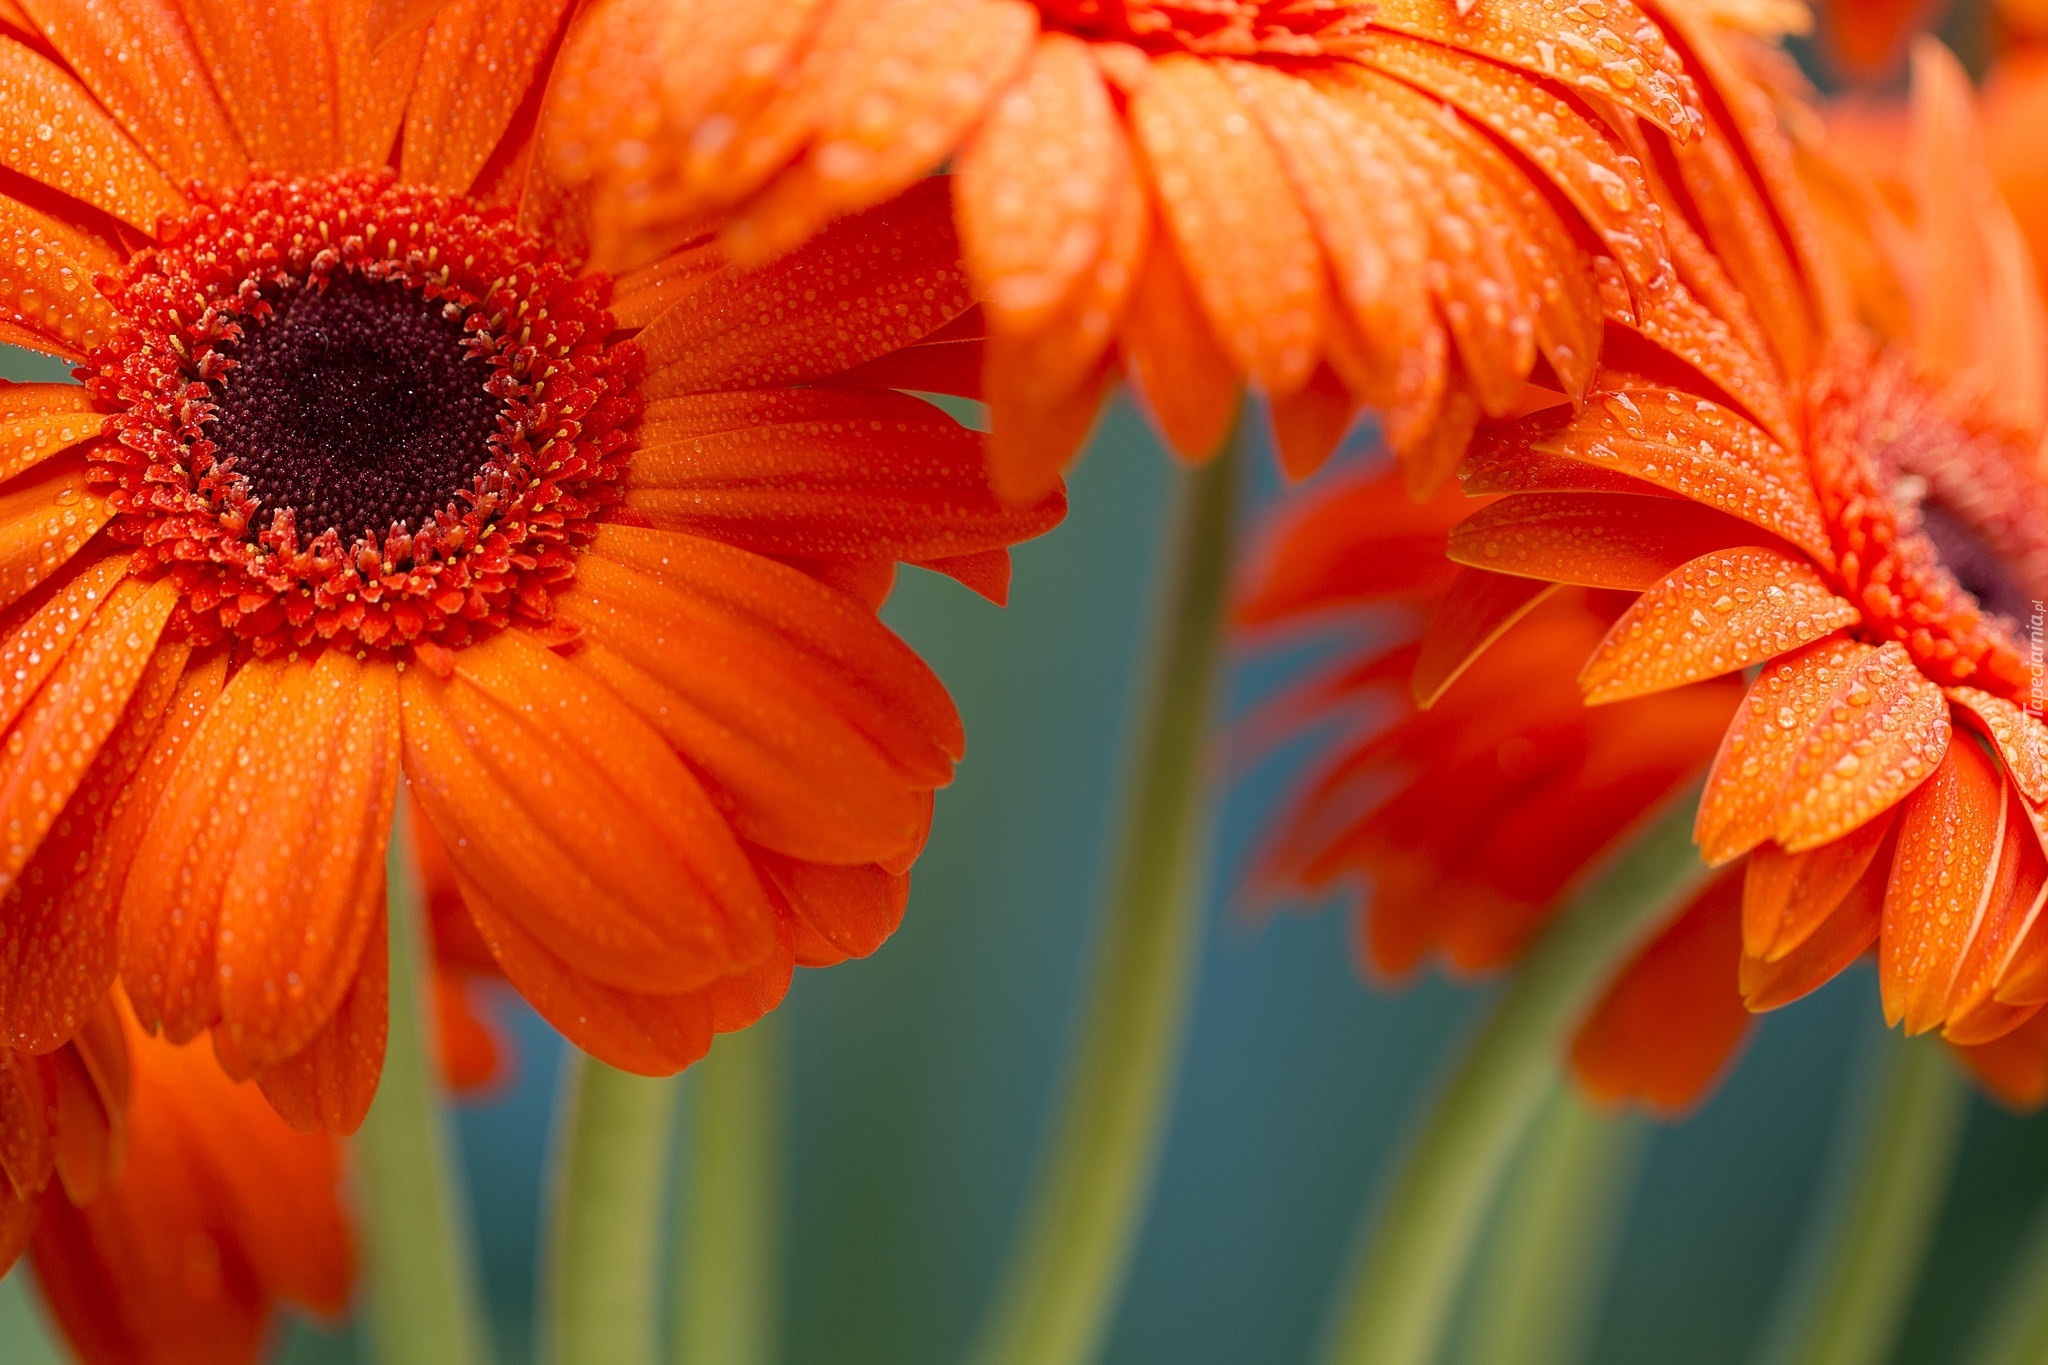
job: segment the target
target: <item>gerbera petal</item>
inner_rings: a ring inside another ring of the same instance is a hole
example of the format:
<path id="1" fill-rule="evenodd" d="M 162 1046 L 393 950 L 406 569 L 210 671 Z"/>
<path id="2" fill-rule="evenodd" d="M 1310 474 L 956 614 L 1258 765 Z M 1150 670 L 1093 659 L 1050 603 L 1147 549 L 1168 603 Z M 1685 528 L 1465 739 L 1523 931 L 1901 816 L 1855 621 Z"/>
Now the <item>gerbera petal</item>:
<path id="1" fill-rule="evenodd" d="M 1859 959 L 1878 941 L 1887 886 L 1891 869 L 1890 848 L 1885 848 L 1883 857 L 1875 859 L 1829 914 L 1794 950 L 1773 962 L 1745 953 L 1739 969 L 1739 985 L 1747 1007 L 1754 1012 L 1773 1011 L 1818 989 Z"/>
<path id="2" fill-rule="evenodd" d="M 1708 392 L 1719 391 L 1787 450 L 1800 442 L 1792 420 L 1783 378 L 1760 332 L 1731 324 L 1728 313 L 1745 322 L 1752 319 L 1746 300 L 1727 283 L 1721 313 L 1703 303 L 1686 279 L 1717 273 L 1718 267 L 1683 222 L 1667 217 L 1666 227 L 1680 270 L 1653 289 L 1634 290 L 1615 267 L 1595 261 L 1606 319 L 1620 330 L 1611 330 L 1602 347 L 1605 361 L 1621 372 L 1665 374 L 1674 370 L 1673 360 L 1707 381 Z M 1792 464 L 1803 480 L 1803 466 Z"/>
<path id="3" fill-rule="evenodd" d="M 1755 546 L 1709 553 L 1678 568 L 1644 592 L 1617 621 L 1579 676 L 1589 703 L 1603 703 L 1659 691 L 1736 671 L 1776 657 L 1861 621 L 1856 607 L 1838 596 L 1803 558 Z"/>
<path id="4" fill-rule="evenodd" d="M 2011 789 L 1979 744 L 1968 740 L 1953 742 L 1932 777 L 1903 802 L 1898 831 L 1898 849 L 1885 902 L 1879 952 L 1880 982 L 1887 1022 L 1895 1026 L 1903 1022 L 1909 1035 L 1928 1031 L 1941 1023 L 1962 960 L 1989 912 Z"/>
<path id="5" fill-rule="evenodd" d="M 206 75 L 191 35 L 172 0 L 141 0 L 116 6 L 81 0 L 26 0 L 26 9 L 36 26 L 105 108 L 176 185 L 196 178 L 218 184 L 233 183 L 247 176 L 248 160 Z"/>
<path id="6" fill-rule="evenodd" d="M 2032 1013 L 2031 1005 L 2017 1005 L 1997 998 L 1997 988 L 2005 981 L 2048 900 L 2048 860 L 2022 798 L 2008 799 L 1997 859 L 1997 870 L 1983 921 L 1959 965 L 1949 995 L 1942 1032 L 1946 1041 L 1961 1044 L 1983 1044 L 2018 1026 Z"/>
<path id="7" fill-rule="evenodd" d="M 661 737 L 602 686 L 513 631 L 457 655 L 457 673 L 445 683 L 416 668 L 403 674 L 405 765 L 415 791 L 461 875 L 566 964 L 623 990 L 688 991 L 761 960 L 771 943 L 770 908 L 728 825 Z"/>
<path id="8" fill-rule="evenodd" d="M 656 527 L 702 535 L 776 557 L 927 560 L 1003 547 L 1051 529 L 1064 513 L 1064 498 L 1055 491 L 1025 508 L 1011 508 L 991 492 L 981 437 L 923 400 L 889 391 L 774 390 L 659 401 L 642 425 L 641 445 L 628 472 L 626 506 Z M 686 436 L 691 426 L 716 423 L 726 430 Z"/>
<path id="9" fill-rule="evenodd" d="M 160 217 L 182 211 L 186 202 L 143 153 L 76 83 L 57 66 L 24 44 L 0 34 L 0 164 L 150 233 Z"/>
<path id="10" fill-rule="evenodd" d="M 1130 99 L 1129 118 L 1147 174 L 1159 200 L 1171 247 L 1162 241 L 1155 250 L 1175 250 L 1219 342 L 1236 368 L 1276 395 L 1292 392 L 1306 382 L 1316 366 L 1329 302 L 1320 250 L 1308 220 L 1271 144 L 1212 63 L 1186 54 L 1171 54 L 1154 61 L 1149 79 Z"/>
<path id="11" fill-rule="evenodd" d="M 119 1166 L 121 1154 L 111 1112 L 74 1048 L 61 1048 L 49 1057 L 54 1105 L 55 1169 L 66 1195 L 73 1203 L 85 1203 L 99 1196 Z"/>
<path id="12" fill-rule="evenodd" d="M 54 1136 L 49 1118 L 54 1080 L 47 1059 L 9 1048 L 0 1054 L 0 1112 L 8 1115 L 11 1121 L 0 1125 L 0 1171 L 16 1198 L 30 1198 L 43 1187 L 53 1169 L 55 1157 Z"/>
<path id="13" fill-rule="evenodd" d="M 1608 987 L 1574 1037 L 1571 1054 L 1576 1075 L 1594 1098 L 1610 1102 L 1635 1099 L 1664 1114 L 1682 1113 L 1707 1092 L 1732 1059 L 1749 1026 L 1749 1015 L 1728 971 L 1739 955 L 1741 878 L 1724 874 L 1646 944 Z"/>
<path id="14" fill-rule="evenodd" d="M 388 1028 L 388 929 L 384 908 L 384 880 L 380 869 L 361 885 L 357 912 L 368 925 L 366 941 L 346 995 L 307 1045 L 281 1063 L 259 1071 L 255 1077 L 265 1097 L 284 1120 L 300 1132 L 323 1131 L 344 1136 L 357 1132 L 371 1105 L 381 1073 Z"/>
<path id="15" fill-rule="evenodd" d="M 2013 780 L 2028 800 L 2038 805 L 2048 802 L 2048 729 L 2039 718 L 2010 701 L 1971 687 L 1947 688 L 1946 695 L 1959 709 L 1959 715 L 1993 743 Z"/>
<path id="16" fill-rule="evenodd" d="M 99 494 L 91 491 L 83 464 L 66 460 L 39 472 L 34 480 L 0 496 L 0 604 L 14 603 L 55 573 L 83 547 L 113 515 L 109 506 Z"/>
<path id="17" fill-rule="evenodd" d="M 1801 946 L 1835 910 L 1874 864 L 1888 875 L 1892 860 L 1891 837 L 1898 813 L 1894 807 L 1836 840 L 1800 853 L 1788 853 L 1774 844 L 1765 844 L 1752 851 L 1746 864 L 1744 908 L 1744 954 L 1766 964 L 1777 962 Z"/>
<path id="18" fill-rule="evenodd" d="M 18 603 L 0 617 L 0 730 L 12 726 L 62 660 L 79 633 L 125 577 L 131 564 L 127 556 L 111 555 L 89 564 L 48 591 Z"/>
<path id="19" fill-rule="evenodd" d="M 1234 611 L 1239 624 L 1267 626 L 1336 607 L 1394 598 L 1435 596 L 1447 589 L 1460 571 L 1446 563 L 1442 554 L 1445 533 L 1472 504 L 1450 489 L 1423 503 L 1409 499 L 1398 471 L 1390 470 L 1327 488 L 1273 526 L 1252 562 L 1254 572 Z"/>
<path id="20" fill-rule="evenodd" d="M 759 855 L 770 880 L 796 916 L 828 944 L 836 956 L 826 961 L 808 961 L 802 965 L 829 965 L 830 961 L 864 957 L 875 951 L 899 927 L 908 902 L 909 877 L 872 866 L 832 866 L 769 854 Z"/>
<path id="21" fill-rule="evenodd" d="M 944 785 L 965 744 L 959 717 L 939 680 L 916 654 L 849 600 L 822 588 L 804 575 L 716 542 L 613 525 L 599 530 L 592 557 L 615 561 L 699 602 L 699 609 L 751 629 L 795 652 L 831 664 L 839 679 L 833 699 L 911 780 L 926 787 Z"/>
<path id="22" fill-rule="evenodd" d="M 1948 747 L 1951 730 L 1947 705 L 1937 686 L 1920 674 L 1902 646 L 1890 641 L 1855 665 L 1818 713 L 1799 750 L 1775 818 L 1774 836 L 1787 850 L 1800 851 L 1837 838 L 1899 801 L 1931 775 Z"/>
<path id="23" fill-rule="evenodd" d="M 966 311 L 973 302 L 952 234 L 948 180 L 935 177 L 921 181 L 896 200 L 836 224 L 791 254 L 753 272 L 727 266 L 653 320 L 638 336 L 651 368 L 643 391 L 651 398 L 704 391 L 775 387 L 805 382 L 841 372 L 923 338 Z"/>
<path id="24" fill-rule="evenodd" d="M 1434 704 L 1471 663 L 1484 653 L 1502 634 L 1560 587 L 1537 579 L 1461 568 L 1436 609 L 1421 644 L 1412 680 L 1412 694 L 1417 705 L 1426 708 Z"/>
<path id="25" fill-rule="evenodd" d="M 331 26 L 339 101 L 337 129 L 340 140 L 339 165 L 382 166 L 389 162 L 415 88 L 426 37 L 418 28 L 403 30 L 376 25 L 370 16 L 380 0 L 327 0 L 334 6 Z"/>
<path id="26" fill-rule="evenodd" d="M 118 898 L 97 873 L 115 808 L 145 758 L 177 690 L 190 649 L 182 643 L 165 643 L 158 648 L 115 728 L 74 793 L 55 830 L 42 843 L 0 903 L 5 949 L 0 956 L 0 1031 L 12 1046 L 43 1052 L 58 1046 L 104 999 L 118 972 Z"/>
<path id="27" fill-rule="evenodd" d="M 1833 549 L 1808 470 L 1800 459 L 1736 413 L 1693 394 L 1629 381 L 1625 376 L 1603 376 L 1602 391 L 1576 411 L 1558 409 L 1488 433 L 1472 456 L 1480 467 L 1510 463 L 1519 450 L 1576 461 L 1642 481 L 1735 516 L 1799 546 L 1825 568 L 1833 565 Z"/>
<path id="28" fill-rule="evenodd" d="M 1238 411 L 1241 383 L 1238 372 L 1208 322 L 1178 254 L 1161 240 L 1161 229 L 1154 226 L 1153 245 L 1144 256 L 1119 339 L 1122 356 L 1151 415 L 1172 448 L 1187 459 L 1206 459 L 1220 448 Z"/>
<path id="29" fill-rule="evenodd" d="M 347 650 L 328 649 L 314 663 L 287 666 L 267 716 L 250 737 L 264 769 L 247 791 L 250 813 L 237 843 L 218 905 L 219 1036 L 233 1049 L 233 1075 L 276 1065 L 297 1053 L 327 1025 L 355 979 L 375 913 L 366 910 L 365 885 L 379 883 L 398 778 L 399 707 L 396 672 L 386 664 L 358 662 Z"/>
<path id="30" fill-rule="evenodd" d="M 0 385 L 0 482 L 12 479 L 46 459 L 98 435 L 105 427 L 107 415 L 83 409 L 89 401 L 82 386 L 54 384 L 19 387 Z M 19 388 L 54 389 L 62 395 L 21 394 Z M 58 406 L 59 401 L 77 401 L 80 407 L 68 409 Z"/>
<path id="31" fill-rule="evenodd" d="M 1082 275 L 1103 255 L 1111 207 L 1129 173 L 1129 152 L 1117 112 L 1086 44 L 1071 35 L 1047 32 L 1035 42 L 1028 66 L 989 108 L 985 121 L 958 161 L 954 190 L 963 257 L 984 306 L 1002 329 L 1028 334 L 1050 324 Z"/>
<path id="32" fill-rule="evenodd" d="M 93 282 L 95 275 L 115 264 L 112 255 L 93 239 L 6 197 L 0 197 L 0 248 L 14 264 L 4 281 L 0 281 L 0 339 L 82 361 L 87 353 L 113 336 L 121 323 Z"/>
<path id="33" fill-rule="evenodd" d="M 439 9 L 428 32 L 412 96 L 405 110 L 401 173 L 406 180 L 458 193 L 467 192 L 500 141 L 550 53 L 568 7 L 568 0 L 453 0 Z"/>
<path id="34" fill-rule="evenodd" d="M 2048 1010 L 2037 1009 L 2024 1023 L 1990 1043 L 1955 1048 L 1955 1054 L 1982 1086 L 2007 1105 L 2021 1109 L 2034 1109 L 2048 1099 Z"/>
<path id="35" fill-rule="evenodd" d="M 331 170 L 339 164 L 340 141 L 335 24 L 347 21 L 338 6 L 313 0 L 257 6 L 238 0 L 184 0 L 184 13 L 233 124 L 252 161 L 274 171 L 307 174 Z"/>
<path id="36" fill-rule="evenodd" d="M 1038 11 L 1020 0 L 840 0 L 826 12 L 813 37 L 808 57 L 817 67 L 762 116 L 759 127 L 804 128 L 804 153 L 756 199 L 732 217 L 724 236 L 740 256 L 757 261 L 793 247 L 830 218 L 886 200 L 944 161 L 1033 53 Z"/>
<path id="37" fill-rule="evenodd" d="M 1701 126 L 1697 92 L 1681 58 L 1656 25 L 1632 0 L 1616 0 L 1598 10 L 1556 10 L 1536 0 L 1505 0 L 1464 11 L 1429 0 L 1380 0 L 1371 14 L 1375 25 L 1480 55 L 1613 100 L 1681 139 L 1689 138 Z"/>
<path id="38" fill-rule="evenodd" d="M 1658 496 L 1590 493 L 1532 494 L 1511 496 L 1485 506 L 1451 530 L 1447 552 L 1453 561 L 1483 570 L 1597 587 L 1644 591 L 1682 565 L 1711 551 L 1756 543 L 1757 531 L 1732 517 L 1688 501 Z"/>
<path id="39" fill-rule="evenodd" d="M 667 1075 L 682 1070 L 708 1052 L 713 1034 L 711 1005 L 706 991 L 668 995 L 639 994 L 609 987 L 558 959 L 513 916 L 497 910 L 476 886 L 458 878 L 481 933 L 512 983 L 533 1007 L 572 1043 L 607 1064 L 636 1074 Z"/>

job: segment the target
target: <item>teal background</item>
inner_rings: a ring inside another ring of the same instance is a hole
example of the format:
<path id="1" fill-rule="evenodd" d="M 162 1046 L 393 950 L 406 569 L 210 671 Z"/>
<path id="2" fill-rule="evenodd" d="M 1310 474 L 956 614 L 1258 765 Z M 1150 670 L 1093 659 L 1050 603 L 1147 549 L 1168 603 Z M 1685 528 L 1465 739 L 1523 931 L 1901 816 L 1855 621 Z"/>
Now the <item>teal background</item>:
<path id="1" fill-rule="evenodd" d="M 1091 938 L 1153 577 L 1167 462 L 1135 413 L 1119 405 L 1072 480 L 1073 513 L 1058 531 L 1018 550 L 1013 606 L 999 611 L 949 581 L 909 570 L 886 614 L 947 680 L 969 725 L 970 753 L 939 809 L 904 929 L 871 960 L 799 975 L 783 1013 L 790 1162 L 784 1359 L 799 1365 L 951 1365 L 975 1326 L 1023 1197 L 1062 1064 Z M 1306 755 L 1304 746 L 1254 760 L 1218 737 L 1218 770 L 1231 775 L 1215 839 L 1216 889 L 1174 1129 L 1107 1359 L 1137 1365 L 1259 1365 L 1306 1360 L 1356 1230 L 1422 1100 L 1488 994 L 1427 977 L 1398 995 L 1369 990 L 1352 968 L 1347 905 L 1258 920 L 1232 894 L 1263 823 Z M 1611 1365 L 1717 1365 L 1743 1359 L 1757 1338 L 1825 1165 L 1834 1116 L 1858 1041 L 1879 1028 L 1872 980 L 1860 971 L 1761 1026 L 1731 1080 L 1690 1122 L 1654 1131 L 1590 1358 Z M 480 1261 L 504 1360 L 528 1361 L 542 1174 L 558 1051 L 545 1029 L 507 997 L 519 1072 L 504 1094 L 458 1118 Z M 1941 1230 L 1897 1360 L 1952 1361 L 2048 1183 L 2048 1127 L 1977 1103 Z M 1231 689 L 1234 714 L 1308 666 L 1329 641 L 1240 656 Z M 0 1363 L 48 1359 L 18 1273 L 0 1288 Z M 349 1333 L 294 1328 L 284 1356 L 299 1365 L 367 1359 Z M 0 358 L 0 374 L 50 379 L 62 373 L 17 353 Z M 1268 504 L 1278 492 L 1262 459 L 1254 498 Z"/>

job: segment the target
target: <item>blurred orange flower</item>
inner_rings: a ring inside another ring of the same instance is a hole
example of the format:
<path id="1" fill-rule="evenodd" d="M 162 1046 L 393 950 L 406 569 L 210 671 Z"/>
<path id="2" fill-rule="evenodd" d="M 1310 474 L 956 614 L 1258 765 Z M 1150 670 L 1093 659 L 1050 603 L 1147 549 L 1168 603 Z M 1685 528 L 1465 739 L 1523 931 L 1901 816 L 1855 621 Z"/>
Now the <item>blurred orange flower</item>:
<path id="1" fill-rule="evenodd" d="M 118 5 L 28 0 L 0 11 L 0 338 L 80 363 L 88 384 L 0 386 L 0 729 L 1 887 L 0 1042 L 43 1052 L 60 1044 L 120 972 L 143 1026 L 183 1042 L 209 1029 L 231 1075 L 254 1078 L 293 1123 L 349 1131 L 369 1104 L 384 1045 L 384 845 L 402 772 L 444 844 L 476 930 L 503 972 L 571 1039 L 619 1067 L 668 1073 L 778 1001 L 793 967 L 871 951 L 895 926 L 937 788 L 962 752 L 959 722 L 939 681 L 873 614 L 899 561 L 926 563 L 1000 599 L 1010 544 L 1058 521 L 1060 494 L 1014 509 L 990 491 L 978 436 L 892 386 L 891 358 L 954 323 L 971 306 L 941 180 L 915 186 L 755 273 L 741 273 L 706 239 L 612 281 L 578 264 L 594 222 L 533 155 L 583 68 L 559 52 L 564 0 L 454 5 L 372 49 L 364 0 L 252 9 L 234 0 Z"/>
<path id="2" fill-rule="evenodd" d="M 837 216 L 882 200 L 949 162 L 965 256 L 988 329 L 981 393 L 991 405 L 997 486 L 1015 498 L 1044 491 L 1081 443 L 1112 370 L 1128 370 L 1174 445 L 1204 456 L 1222 440 L 1246 380 L 1269 394 L 1284 461 L 1298 474 L 1323 459 L 1360 403 L 1387 410 L 1391 440 L 1425 490 L 1447 475 L 1479 415 L 1514 411 L 1527 377 L 1579 394 L 1598 351 L 1603 311 L 1669 323 L 1671 258 L 1653 200 L 1661 178 L 1719 185 L 1742 154 L 1701 106 L 1679 7 L 1450 0 L 838 0 L 734 6 L 710 0 L 637 0 L 609 6 L 571 34 L 560 138 L 543 144 L 544 163 L 603 209 L 596 258 L 629 265 L 725 212 L 724 242 L 750 261 L 785 251 Z"/>
<path id="3" fill-rule="evenodd" d="M 286 1300 L 324 1316 L 339 1316 L 348 1305 L 354 1266 L 353 1237 L 339 1198 L 340 1165 L 332 1137 L 291 1131 L 252 1086 L 230 1082 L 203 1042 L 180 1047 L 143 1035 L 116 996 L 91 1015 L 72 1043 L 44 1057 L 9 1052 L 0 1086 L 0 1125 L 10 1137 L 0 1153 L 0 1273 L 28 1246 L 45 1305 L 84 1365 L 232 1365 L 257 1359 L 277 1304 Z"/>

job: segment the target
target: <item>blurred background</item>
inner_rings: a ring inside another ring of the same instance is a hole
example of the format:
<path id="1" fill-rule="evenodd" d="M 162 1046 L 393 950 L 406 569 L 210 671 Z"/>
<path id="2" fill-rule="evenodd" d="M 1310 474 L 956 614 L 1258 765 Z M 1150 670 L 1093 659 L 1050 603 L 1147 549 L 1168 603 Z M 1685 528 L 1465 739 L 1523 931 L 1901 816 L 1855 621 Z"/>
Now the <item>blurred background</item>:
<path id="1" fill-rule="evenodd" d="M 969 755 L 944 794 L 903 929 L 872 959 L 799 975 L 775 1026 L 784 1056 L 788 1167 L 782 1357 L 793 1365 L 952 1365 L 970 1338 L 1018 1216 L 1066 1054 L 1090 950 L 1150 599 L 1168 464 L 1140 418 L 1119 405 L 1071 482 L 1073 513 L 1058 531 L 1017 551 L 1012 606 L 999 611 L 951 581 L 908 570 L 885 614 L 947 681 L 968 724 Z M 1353 965 L 1350 900 L 1257 914 L 1238 891 L 1249 857 L 1304 752 L 1242 753 L 1218 735 L 1215 770 L 1229 781 L 1219 814 L 1205 953 L 1172 1135 L 1107 1360 L 1145 1365 L 1266 1365 L 1309 1360 L 1328 1298 L 1413 1118 L 1494 989 L 1427 976 L 1396 995 L 1370 988 Z M 1701 1111 L 1675 1126 L 1641 1120 L 1641 1155 L 1586 1359 L 1616 1365 L 1719 1365 L 1748 1358 L 1766 1334 L 1775 1291 L 1793 1275 L 1801 1226 L 1825 1185 L 1834 1117 L 1880 1019 L 1871 974 L 1859 971 L 1763 1023 L 1732 1078 Z M 489 1102 L 457 1111 L 475 1241 L 501 1360 L 530 1362 L 544 1176 L 560 1050 L 550 1033 L 507 990 L 499 1002 L 516 1063 Z M 1954 1360 L 2048 1186 L 2048 1119 L 2011 1116 L 1977 1099 L 1939 1233 L 1896 1362 Z M 1332 636 L 1237 652 L 1229 705 L 1237 717 L 1329 649 Z M 21 1365 L 61 1359 L 43 1335 L 23 1269 L 0 1285 L 0 1361 Z M 350 1326 L 288 1324 L 282 1355 L 295 1365 L 369 1361 Z M 0 376 L 61 379 L 62 368 L 0 347 Z M 1269 459 L 1258 458 L 1252 513 L 1277 498 Z M 1323 479 L 1372 458 L 1369 431 Z"/>

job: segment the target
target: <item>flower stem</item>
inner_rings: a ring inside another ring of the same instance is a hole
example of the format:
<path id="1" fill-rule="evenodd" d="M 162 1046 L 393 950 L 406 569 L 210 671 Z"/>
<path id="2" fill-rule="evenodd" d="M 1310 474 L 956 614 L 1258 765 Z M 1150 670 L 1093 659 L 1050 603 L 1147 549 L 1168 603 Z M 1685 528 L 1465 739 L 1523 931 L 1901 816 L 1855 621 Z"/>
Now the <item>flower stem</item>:
<path id="1" fill-rule="evenodd" d="M 676 1077 L 649 1078 L 619 1071 L 571 1049 L 565 1053 L 547 1264 L 546 1328 L 548 1348 L 543 1357 L 560 1365 L 657 1365 L 660 1271 L 666 1178 L 678 1085 Z"/>
<path id="2" fill-rule="evenodd" d="M 363 1214 L 371 1332 L 381 1365 L 480 1365 L 490 1354 L 464 1229 L 467 1225 L 446 1121 L 436 1099 L 432 1021 L 427 1009 L 427 949 L 423 912 L 405 807 L 401 800 L 389 848 L 387 871 L 389 933 L 389 1023 L 384 1066 L 376 1097 L 354 1141 L 355 1167 Z"/>
<path id="3" fill-rule="evenodd" d="M 1570 1034 L 1611 976 L 1656 924 L 1703 882 L 1705 871 L 1690 843 L 1694 801 L 1688 797 L 1652 825 L 1571 903 L 1535 945 L 1436 1102 L 1398 1171 L 1373 1236 L 1339 1305 L 1326 1358 L 1333 1365 L 1430 1365 L 1440 1348 L 1448 1313 L 1503 1175 L 1540 1108 Z"/>
<path id="4" fill-rule="evenodd" d="M 1139 741 L 1121 820 L 1113 881 L 1078 1044 L 1047 1158 L 1026 1205 L 1028 1220 L 998 1284 L 995 1307 L 970 1358 L 977 1365 L 1079 1365 L 1098 1354 L 1148 1200 L 1169 1109 L 1196 975 L 1208 856 L 1206 752 L 1219 686 L 1224 603 L 1229 572 L 1237 439 L 1208 465 L 1179 470 L 1157 635 L 1151 645 Z"/>
<path id="5" fill-rule="evenodd" d="M 775 1016 L 770 1015 L 745 1031 L 721 1036 L 711 1055 L 694 1070 L 689 1085 L 689 1143 L 686 1175 L 677 1181 L 674 1225 L 680 1238 L 671 1300 L 673 1365 L 769 1365 L 774 1356 L 782 1209 L 780 1059 Z"/>
<path id="6" fill-rule="evenodd" d="M 1842 1178 L 1825 1201 L 1810 1233 L 1802 1272 L 1794 1276 L 1776 1346 L 1765 1358 L 1786 1365 L 1879 1365 L 1890 1358 L 1948 1186 L 1966 1111 L 1967 1087 L 1935 1040 L 1906 1040 L 1888 1032 L 1876 1040 L 1840 1121 L 1829 1164 Z"/>
<path id="7" fill-rule="evenodd" d="M 1645 1126 L 1635 1117 L 1596 1114 L 1568 1085 L 1553 1084 L 1536 1125 L 1514 1167 L 1472 1295 L 1473 1317 L 1460 1357 L 1472 1365 L 1564 1365 L 1581 1357 L 1608 1275 L 1644 1146 Z"/>

